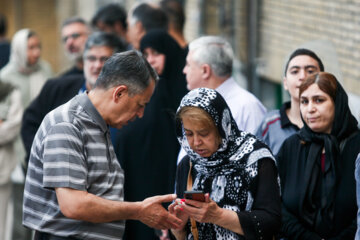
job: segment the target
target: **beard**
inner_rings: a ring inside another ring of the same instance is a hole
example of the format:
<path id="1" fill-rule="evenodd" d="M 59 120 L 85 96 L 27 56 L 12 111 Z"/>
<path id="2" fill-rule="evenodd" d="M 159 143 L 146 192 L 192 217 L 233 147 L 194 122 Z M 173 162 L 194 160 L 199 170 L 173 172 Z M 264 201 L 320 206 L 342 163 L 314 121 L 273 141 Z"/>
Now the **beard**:
<path id="1" fill-rule="evenodd" d="M 77 52 L 71 53 L 67 51 L 65 51 L 65 54 L 68 59 L 72 61 L 77 61 L 82 60 L 83 54 L 82 52 Z"/>

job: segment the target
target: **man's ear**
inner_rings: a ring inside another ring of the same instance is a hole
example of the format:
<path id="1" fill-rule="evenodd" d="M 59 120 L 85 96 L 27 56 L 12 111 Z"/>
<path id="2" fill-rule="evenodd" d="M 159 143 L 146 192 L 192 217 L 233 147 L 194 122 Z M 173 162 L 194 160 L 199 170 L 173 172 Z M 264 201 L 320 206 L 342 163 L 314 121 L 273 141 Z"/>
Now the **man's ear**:
<path id="1" fill-rule="evenodd" d="M 211 69 L 210 65 L 206 64 L 203 64 L 201 67 L 202 75 L 201 75 L 203 79 L 208 79 L 210 78 L 212 73 L 212 69 Z"/>
<path id="2" fill-rule="evenodd" d="M 127 86 L 123 85 L 120 85 L 114 88 L 112 96 L 114 101 L 117 102 L 121 99 L 124 94 L 126 94 L 128 90 Z"/>
<path id="3" fill-rule="evenodd" d="M 284 75 L 283 80 L 284 89 L 287 91 L 289 90 L 287 82 L 287 79 Z"/>

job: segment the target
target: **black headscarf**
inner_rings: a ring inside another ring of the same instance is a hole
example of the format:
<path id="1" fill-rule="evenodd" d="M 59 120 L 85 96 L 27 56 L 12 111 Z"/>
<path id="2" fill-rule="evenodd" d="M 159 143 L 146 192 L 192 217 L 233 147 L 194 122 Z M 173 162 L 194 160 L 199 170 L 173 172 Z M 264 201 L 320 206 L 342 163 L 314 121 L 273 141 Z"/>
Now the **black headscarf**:
<path id="1" fill-rule="evenodd" d="M 142 52 L 149 47 L 155 50 L 160 53 L 165 55 L 165 64 L 163 73 L 160 75 L 161 87 L 169 96 L 167 100 L 172 102 L 168 102 L 167 104 L 171 105 L 172 108 L 176 109 L 180 103 L 181 99 L 188 91 L 186 87 L 186 81 L 185 76 L 182 72 L 186 61 L 187 49 L 182 49 L 178 44 L 165 30 L 158 29 L 148 31 L 146 35 L 141 39 L 140 48 Z"/>
<path id="2" fill-rule="evenodd" d="M 297 133 L 305 143 L 310 145 L 308 156 L 306 160 L 304 181 L 304 185 L 300 200 L 300 210 L 303 214 L 305 221 L 319 231 L 326 232 L 330 232 L 333 226 L 335 193 L 338 177 L 337 175 L 341 166 L 340 149 L 346 139 L 358 131 L 357 125 L 357 121 L 350 111 L 348 104 L 348 97 L 341 85 L 337 80 L 336 93 L 334 101 L 335 111 L 335 115 L 332 129 L 330 134 L 313 132 L 303 119 L 304 127 Z M 321 173 L 320 164 L 317 164 L 321 157 L 323 147 L 325 150 L 325 166 L 324 173 Z M 319 196 L 317 182 L 322 182 L 321 189 L 320 208 L 317 207 L 315 202 L 316 196 Z M 318 180 L 322 177 L 322 181 Z"/>
<path id="3" fill-rule="evenodd" d="M 251 210 L 253 199 L 250 192 L 250 187 L 252 180 L 258 175 L 258 160 L 266 158 L 274 159 L 273 155 L 266 145 L 261 142 L 252 134 L 239 130 L 228 106 L 223 98 L 219 93 L 212 89 L 204 88 L 200 88 L 190 91 L 182 100 L 178 112 L 184 107 L 189 106 L 198 107 L 206 111 L 213 119 L 222 139 L 219 149 L 209 157 L 202 157 L 190 148 L 188 141 L 183 128 L 181 120 L 177 118 L 176 129 L 178 140 L 187 153 L 197 172 L 193 185 L 193 190 L 201 190 L 210 193 L 210 198 L 220 206 L 238 212 L 246 210 Z M 238 239 L 238 236 L 229 230 L 221 228 L 213 224 L 207 223 L 198 223 L 199 239 L 217 239 L 218 234 L 229 237 L 232 236 L 232 239 Z"/>

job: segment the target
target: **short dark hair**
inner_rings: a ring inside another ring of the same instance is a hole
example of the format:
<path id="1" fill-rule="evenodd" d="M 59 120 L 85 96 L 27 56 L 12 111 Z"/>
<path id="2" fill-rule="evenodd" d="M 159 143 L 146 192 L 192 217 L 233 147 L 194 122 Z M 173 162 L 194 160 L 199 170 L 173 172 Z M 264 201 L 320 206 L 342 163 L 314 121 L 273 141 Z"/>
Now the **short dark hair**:
<path id="1" fill-rule="evenodd" d="M 306 55 L 312 58 L 317 61 L 321 72 L 325 71 L 324 70 L 324 66 L 320 58 L 312 51 L 308 49 L 302 48 L 298 48 L 300 49 L 296 49 L 290 56 L 286 64 L 284 72 L 284 76 L 286 76 L 286 75 L 290 61 L 294 58 L 301 55 Z"/>
<path id="2" fill-rule="evenodd" d="M 126 47 L 119 37 L 112 33 L 101 32 L 99 31 L 100 32 L 95 32 L 90 35 L 87 40 L 85 44 L 84 51 L 83 55 L 85 56 L 88 50 L 95 46 L 104 46 L 109 47 L 113 49 L 114 53 L 117 52 L 125 51 Z"/>
<path id="3" fill-rule="evenodd" d="M 86 21 L 82 18 L 77 16 L 72 17 L 68 18 L 63 21 L 61 29 L 62 28 L 66 26 L 74 23 L 78 23 L 83 24 L 87 26 L 87 25 Z"/>
<path id="4" fill-rule="evenodd" d="M 6 32 L 7 32 L 7 21 L 6 17 L 2 14 L 0 12 L 0 36 L 5 36 Z"/>
<path id="5" fill-rule="evenodd" d="M 94 88 L 108 89 L 115 86 L 122 85 L 126 85 L 129 91 L 129 95 L 135 95 L 143 92 L 149 85 L 151 81 L 157 82 L 158 76 L 155 71 L 142 55 L 139 51 L 133 50 L 115 54 L 106 61 L 98 78 L 95 84 Z"/>
<path id="6" fill-rule="evenodd" d="M 139 21 L 142 25 L 144 29 L 146 32 L 152 29 L 162 29 L 167 30 L 168 28 L 168 19 L 165 12 L 160 8 L 154 7 L 147 3 L 141 3 L 134 8 L 131 15 L 131 22 L 135 23 Z"/>
<path id="7" fill-rule="evenodd" d="M 126 23 L 127 14 L 125 10 L 121 5 L 113 3 L 110 3 L 98 9 L 91 21 L 91 25 L 95 28 L 99 21 L 103 22 L 105 25 L 112 26 L 117 22 L 121 23 L 124 29 L 128 28 L 127 27 L 127 21 Z"/>
<path id="8" fill-rule="evenodd" d="M 185 21 L 185 17 L 184 10 L 180 2 L 176 0 L 163 0 L 160 2 L 160 6 L 166 14 L 168 18 L 168 21 L 172 23 L 176 31 L 181 32 L 183 32 Z"/>

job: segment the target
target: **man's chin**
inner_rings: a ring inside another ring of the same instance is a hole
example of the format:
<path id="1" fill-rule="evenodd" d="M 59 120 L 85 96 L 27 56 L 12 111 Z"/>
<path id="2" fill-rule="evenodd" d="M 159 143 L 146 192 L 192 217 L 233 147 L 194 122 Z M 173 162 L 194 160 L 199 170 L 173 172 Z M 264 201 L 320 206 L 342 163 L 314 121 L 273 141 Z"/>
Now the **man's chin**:
<path id="1" fill-rule="evenodd" d="M 82 53 L 76 52 L 78 53 L 73 53 L 65 52 L 66 57 L 71 61 L 77 61 L 82 60 Z"/>

